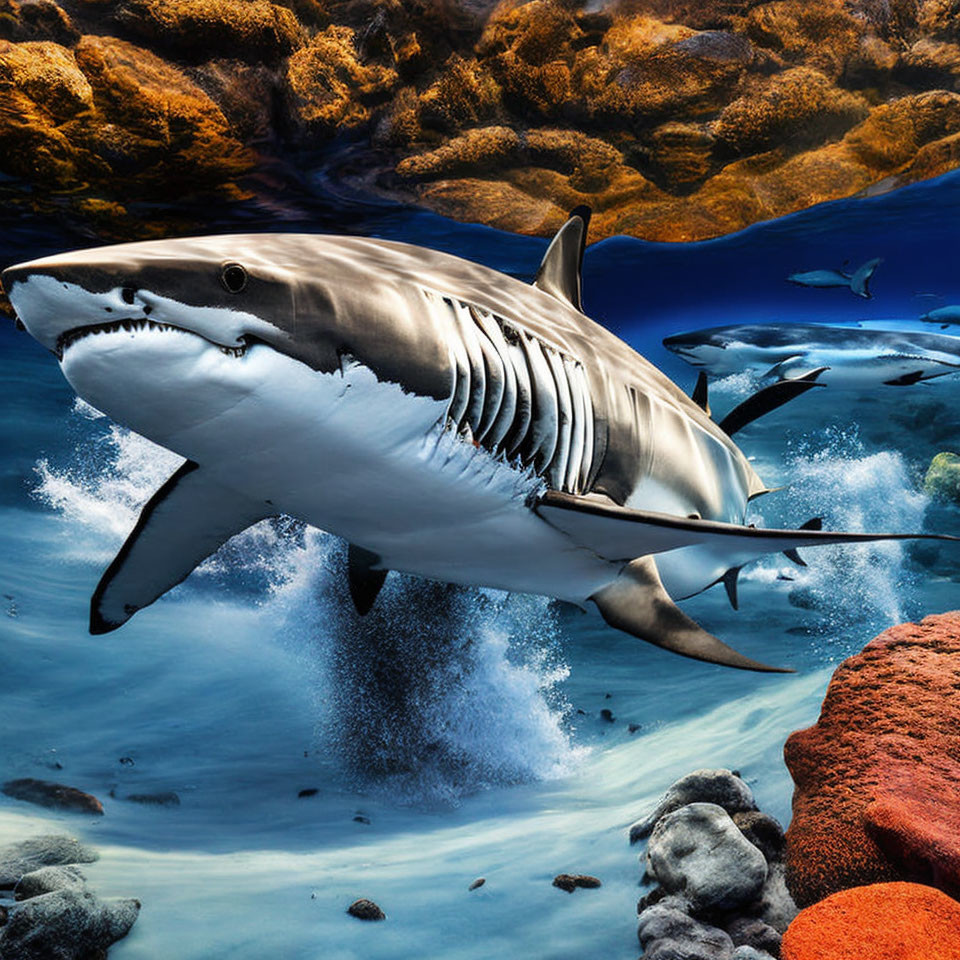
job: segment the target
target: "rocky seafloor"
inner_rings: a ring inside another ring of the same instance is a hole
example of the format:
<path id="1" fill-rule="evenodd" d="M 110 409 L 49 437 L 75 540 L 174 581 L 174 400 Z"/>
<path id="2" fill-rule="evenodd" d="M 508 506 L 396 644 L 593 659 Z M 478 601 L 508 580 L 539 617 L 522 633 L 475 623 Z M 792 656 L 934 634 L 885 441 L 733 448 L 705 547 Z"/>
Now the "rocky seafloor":
<path id="1" fill-rule="evenodd" d="M 8 209 L 70 215 L 101 238 L 152 235 L 181 226 L 184 203 L 257 199 L 276 204 L 277 216 L 292 217 L 310 171 L 323 169 L 331 182 L 422 205 L 452 217 L 549 236 L 578 203 L 594 207 L 593 238 L 622 233 L 655 240 L 694 240 L 716 236 L 820 202 L 934 176 L 956 166 L 960 152 L 960 21 L 956 0 L 703 0 L 622 0 L 606 3 L 565 0 L 285 0 L 0 0 L 0 202 Z"/>
<path id="2" fill-rule="evenodd" d="M 654 807 L 629 827 L 625 840 L 640 845 L 638 935 L 643 960 L 863 960 L 891 957 L 956 960 L 960 952 L 960 830 L 960 740 L 955 693 L 960 687 L 960 611 L 889 628 L 836 668 L 817 723 L 788 737 L 784 756 L 795 782 L 793 817 L 788 830 L 758 808 L 752 789 L 736 770 L 701 768 L 676 781 Z M 38 836 L 0 848 L 0 955 L 6 960 L 81 960 L 105 954 L 108 947 L 131 931 L 141 906 L 135 899 L 103 901 L 88 887 L 78 865 L 98 859 L 95 851 L 68 836 Z M 59 784 L 22 780 L 5 784 L 3 792 L 28 802 L 86 815 L 103 813 L 95 798 Z M 601 878 L 563 873 L 552 884 L 568 894 L 601 888 Z M 359 920 L 389 922 L 390 914 L 375 902 L 361 897 L 346 910 Z M 486 884 L 481 876 L 464 889 L 469 893 Z"/>

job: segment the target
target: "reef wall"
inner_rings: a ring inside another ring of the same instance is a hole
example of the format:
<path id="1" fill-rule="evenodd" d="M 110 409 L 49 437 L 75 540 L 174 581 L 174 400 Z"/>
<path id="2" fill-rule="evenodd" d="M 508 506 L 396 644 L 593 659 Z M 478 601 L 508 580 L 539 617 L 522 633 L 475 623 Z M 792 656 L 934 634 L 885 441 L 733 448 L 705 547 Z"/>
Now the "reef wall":
<path id="1" fill-rule="evenodd" d="M 826 200 L 892 187 L 953 169 L 960 158 L 960 18 L 958 0 L 703 0 L 628 0 L 607 4 L 552 0 L 412 0 L 29 0 L 0 0 L 0 193 L 3 205 L 70 211 L 105 235 L 147 235 L 152 226 L 128 212 L 132 202 L 170 205 L 196 199 L 253 197 L 277 181 L 296 188 L 297 172 L 323 165 L 331 177 L 458 218 L 548 236 L 573 206 L 585 202 L 596 210 L 592 237 L 623 233 L 661 241 L 710 238 Z"/>

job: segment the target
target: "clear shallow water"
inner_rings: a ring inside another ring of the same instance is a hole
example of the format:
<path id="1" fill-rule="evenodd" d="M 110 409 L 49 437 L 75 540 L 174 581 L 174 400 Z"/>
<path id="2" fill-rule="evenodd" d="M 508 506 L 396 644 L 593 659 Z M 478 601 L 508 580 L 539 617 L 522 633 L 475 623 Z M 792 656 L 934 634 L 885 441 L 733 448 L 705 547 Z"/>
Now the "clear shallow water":
<path id="1" fill-rule="evenodd" d="M 139 896 L 145 906 L 133 933 L 110 956 L 129 958 L 343 957 L 636 956 L 634 910 L 640 873 L 624 829 L 673 779 L 698 766 L 725 765 L 742 769 L 764 807 L 786 823 L 792 786 L 780 758 L 785 735 L 814 721 L 833 665 L 891 622 L 960 606 L 958 553 L 887 545 L 807 551 L 807 569 L 773 557 L 743 573 L 739 614 L 716 588 L 684 605 L 691 614 L 748 655 L 797 668 L 795 676 L 757 676 L 682 660 L 604 628 L 598 617 L 530 598 L 437 589 L 395 577 L 372 619 L 360 623 L 349 608 L 339 542 L 295 525 L 261 526 L 239 538 L 179 589 L 116 633 L 94 639 L 85 633 L 89 594 L 147 495 L 176 467 L 177 459 L 79 408 L 51 356 L 6 324 L 0 336 L 0 724 L 5 733 L 0 775 L 55 778 L 98 794 L 108 813 L 97 822 L 52 814 L 0 797 L 0 841 L 46 828 L 80 834 L 100 848 L 104 858 L 86 871 L 102 893 Z M 585 268 L 586 307 L 688 387 L 693 373 L 658 345 L 667 332 L 745 320 L 913 320 L 937 298 L 960 300 L 953 274 L 960 178 L 954 174 L 886 197 L 836 203 L 711 243 L 670 247 L 617 238 L 589 248 Z M 916 486 L 932 454 L 960 443 L 960 377 L 861 398 L 815 391 L 747 429 L 738 439 L 769 484 L 790 486 L 756 504 L 767 524 L 796 525 L 816 514 L 835 527 L 959 530 L 958 512 L 929 505 Z M 209 229 L 339 229 L 435 245 L 529 278 L 546 243 L 396 208 L 327 197 L 318 189 L 314 221 L 277 223 L 255 209 L 224 211 Z M 784 283 L 787 272 L 884 256 L 869 303 L 841 291 L 809 291 Z M 0 265 L 89 242 L 50 223 L 11 223 L 0 246 Z M 595 873 L 605 887 L 568 896 L 549 885 L 561 870 Z M 342 912 L 357 895 L 375 898 L 390 916 L 386 924 L 362 925 Z M 182 797 L 179 808 L 146 808 L 123 799 L 130 794 L 170 790 Z M 727 381 L 713 389 L 714 408 L 735 404 L 745 385 Z M 488 884 L 468 895 L 467 884 L 481 874 Z"/>

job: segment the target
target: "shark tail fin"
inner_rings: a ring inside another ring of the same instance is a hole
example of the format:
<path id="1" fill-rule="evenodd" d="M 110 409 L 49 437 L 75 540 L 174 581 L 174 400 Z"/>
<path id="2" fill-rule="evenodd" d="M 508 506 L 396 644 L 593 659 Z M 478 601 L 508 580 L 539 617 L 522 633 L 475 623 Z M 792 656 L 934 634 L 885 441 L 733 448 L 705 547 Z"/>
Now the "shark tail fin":
<path id="1" fill-rule="evenodd" d="M 872 295 L 869 289 L 870 281 L 876 269 L 881 262 L 881 258 L 876 258 L 868 261 L 855 271 L 850 280 L 850 287 L 853 293 L 866 299 L 870 299 Z"/>
<path id="2" fill-rule="evenodd" d="M 663 586 L 653 557 L 645 556 L 627 564 L 617 579 L 591 597 L 606 622 L 611 626 L 671 652 L 702 661 L 739 669 L 767 672 L 793 672 L 782 668 L 772 667 L 742 655 L 706 631 L 677 607 Z"/>

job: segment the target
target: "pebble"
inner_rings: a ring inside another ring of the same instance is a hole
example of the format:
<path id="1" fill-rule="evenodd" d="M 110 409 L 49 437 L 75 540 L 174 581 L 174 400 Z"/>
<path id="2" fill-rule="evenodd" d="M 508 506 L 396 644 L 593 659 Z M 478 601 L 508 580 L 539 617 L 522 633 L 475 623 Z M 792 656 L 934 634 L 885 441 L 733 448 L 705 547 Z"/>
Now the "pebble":
<path id="1" fill-rule="evenodd" d="M 380 907 L 374 902 L 368 899 L 360 898 L 353 902 L 347 909 L 348 914 L 359 919 L 369 921 L 376 921 L 385 920 L 386 916 Z"/>
<path id="2" fill-rule="evenodd" d="M 577 888 L 591 889 L 601 887 L 602 883 L 598 878 L 588 875 L 581 875 L 559 874 L 552 881 L 552 885 L 571 894 Z"/>
<path id="3" fill-rule="evenodd" d="M 102 804 L 96 797 L 72 787 L 31 778 L 24 778 L 6 782 L 3 787 L 3 793 L 13 798 L 45 807 L 99 815 L 104 813 Z"/>

